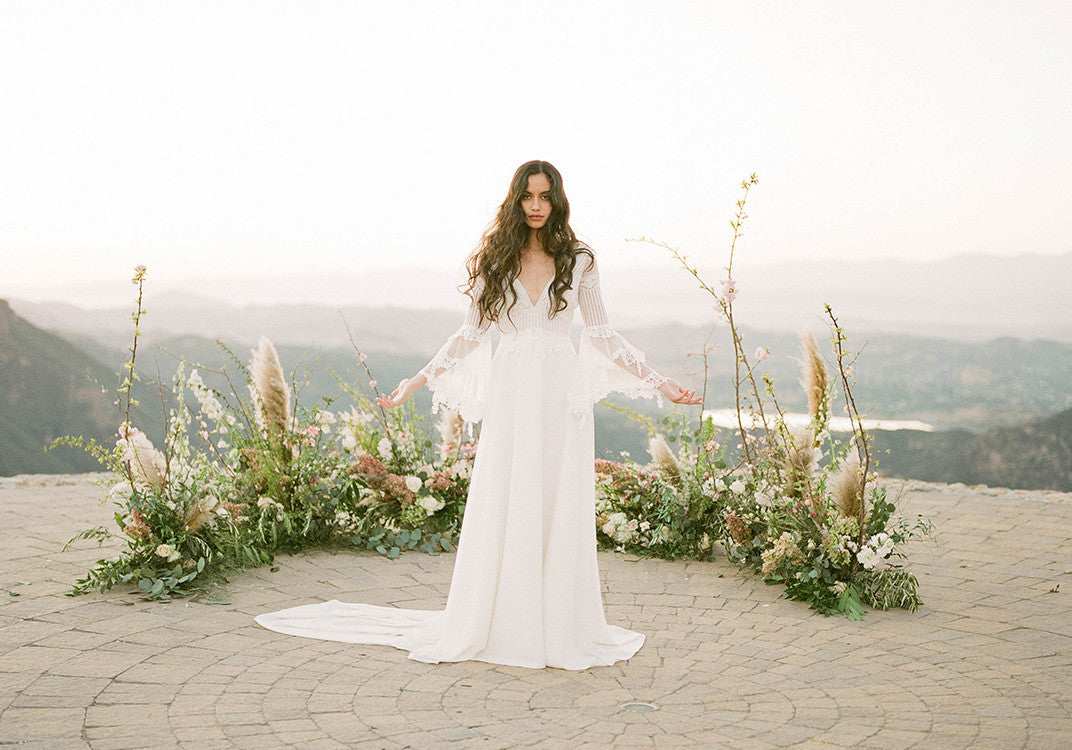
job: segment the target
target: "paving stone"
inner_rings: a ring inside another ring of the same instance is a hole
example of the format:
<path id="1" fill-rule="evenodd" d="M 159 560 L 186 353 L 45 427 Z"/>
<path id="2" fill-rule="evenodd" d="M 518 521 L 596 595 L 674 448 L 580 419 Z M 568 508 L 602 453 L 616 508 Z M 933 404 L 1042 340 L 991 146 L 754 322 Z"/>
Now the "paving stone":
<path id="1" fill-rule="evenodd" d="M 908 483 L 899 504 L 905 516 L 923 513 L 935 521 L 939 542 L 917 545 L 909 557 L 927 603 L 918 612 L 869 612 L 861 623 L 819 616 L 719 557 L 708 562 L 652 560 L 600 552 L 600 581 L 609 621 L 647 633 L 645 648 L 627 662 L 580 672 L 532 670 L 473 662 L 433 665 L 414 662 L 396 649 L 289 638 L 266 632 L 250 621 L 258 612 L 329 598 L 434 609 L 444 604 L 454 556 L 403 555 L 397 562 L 359 551 L 330 551 L 278 557 L 278 573 L 258 569 L 231 576 L 226 607 L 187 601 L 145 603 L 120 589 L 73 599 L 64 596 L 72 581 L 108 549 L 57 550 L 84 526 L 110 522 L 110 512 L 86 477 L 0 479 L 0 574 L 25 582 L 19 597 L 0 602 L 0 743 L 19 742 L 21 747 L 359 748 L 404 747 L 661 747 L 684 746 L 785 747 L 1061 747 L 1072 732 L 1072 636 L 1068 592 L 1049 592 L 1064 576 L 1072 556 L 1072 501 L 1044 502 L 1035 494 Z M 653 712 L 625 711 L 622 703 L 653 702 Z"/>

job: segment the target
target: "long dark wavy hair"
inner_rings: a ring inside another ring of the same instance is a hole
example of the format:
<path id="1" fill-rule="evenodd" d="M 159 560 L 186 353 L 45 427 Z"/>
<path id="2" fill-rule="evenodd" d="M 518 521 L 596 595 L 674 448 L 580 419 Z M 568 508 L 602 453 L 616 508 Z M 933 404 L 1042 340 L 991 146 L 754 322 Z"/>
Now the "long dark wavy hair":
<path id="1" fill-rule="evenodd" d="M 564 291 L 572 286 L 576 257 L 579 252 L 592 253 L 587 247 L 575 248 L 577 238 L 569 223 L 570 210 L 560 172 L 547 161 L 534 160 L 522 164 L 514 173 L 507 196 L 466 264 L 469 274 L 468 286 L 463 291 L 471 297 L 478 278 L 483 277 L 484 288 L 477 302 L 481 321 L 497 321 L 502 314 L 509 315 L 518 298 L 514 282 L 519 274 L 521 254 L 528 240 L 530 231 L 521 203 L 522 196 L 528 191 L 528 177 L 543 173 L 551 183 L 550 198 L 552 209 L 547 221 L 536 233 L 544 248 L 554 258 L 555 276 L 548 288 L 550 318 L 565 308 Z"/>

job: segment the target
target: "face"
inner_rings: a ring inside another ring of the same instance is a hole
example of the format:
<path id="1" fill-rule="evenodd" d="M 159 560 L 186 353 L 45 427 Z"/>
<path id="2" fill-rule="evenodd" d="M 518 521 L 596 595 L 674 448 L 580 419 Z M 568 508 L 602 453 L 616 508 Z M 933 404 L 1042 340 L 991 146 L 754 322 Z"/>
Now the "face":
<path id="1" fill-rule="evenodd" d="M 531 229 L 539 229 L 545 225 L 551 213 L 552 209 L 550 196 L 551 184 L 547 176 L 541 172 L 527 177 L 527 188 L 521 198 L 521 207 L 526 217 L 526 222 Z"/>

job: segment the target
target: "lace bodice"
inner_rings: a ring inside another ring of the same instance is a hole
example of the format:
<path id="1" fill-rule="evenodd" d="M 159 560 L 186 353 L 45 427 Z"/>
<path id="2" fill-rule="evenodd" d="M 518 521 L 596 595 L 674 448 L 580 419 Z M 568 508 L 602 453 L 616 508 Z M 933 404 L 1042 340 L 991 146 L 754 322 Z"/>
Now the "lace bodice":
<path id="1" fill-rule="evenodd" d="M 508 314 L 502 314 L 494 324 L 503 336 L 498 347 L 506 352 L 540 351 L 568 343 L 570 328 L 579 309 L 583 324 L 580 354 L 579 387 L 574 399 L 574 412 L 579 414 L 585 402 L 589 405 L 615 390 L 629 396 L 655 396 L 661 400 L 657 389 L 666 379 L 645 363 L 645 355 L 610 326 L 601 294 L 598 265 L 593 255 L 578 251 L 573 284 L 563 295 L 566 307 L 553 316 L 548 317 L 551 301 L 548 291 L 551 281 L 546 283 L 534 305 L 520 280 L 513 281 L 517 300 Z M 478 277 L 464 322 L 419 373 L 425 376 L 433 393 L 433 409 L 444 403 L 465 413 L 466 406 L 476 422 L 480 417 L 478 403 L 482 397 L 473 391 L 486 364 L 479 363 L 490 359 L 492 322 L 486 320 L 481 326 L 476 302 L 483 288 L 483 279 Z M 464 362 L 468 364 L 454 379 L 442 377 Z"/>

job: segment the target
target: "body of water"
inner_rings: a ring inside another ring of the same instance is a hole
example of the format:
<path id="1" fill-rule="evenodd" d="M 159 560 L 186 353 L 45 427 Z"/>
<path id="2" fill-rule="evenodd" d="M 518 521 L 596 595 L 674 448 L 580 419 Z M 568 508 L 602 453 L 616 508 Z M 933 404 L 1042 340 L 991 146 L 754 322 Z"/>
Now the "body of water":
<path id="1" fill-rule="evenodd" d="M 864 430 L 912 430 L 928 432 L 936 431 L 933 425 L 917 420 L 883 420 L 866 418 L 862 420 Z M 738 428 L 737 412 L 733 409 L 705 410 L 704 416 L 713 420 L 716 426 L 727 428 Z M 830 418 L 830 430 L 837 432 L 851 432 L 852 428 L 848 417 L 834 416 Z M 788 412 L 784 416 L 787 425 L 807 426 L 811 422 L 809 414 Z M 743 421 L 746 428 L 751 429 L 762 426 L 758 419 L 753 420 L 745 413 Z"/>

